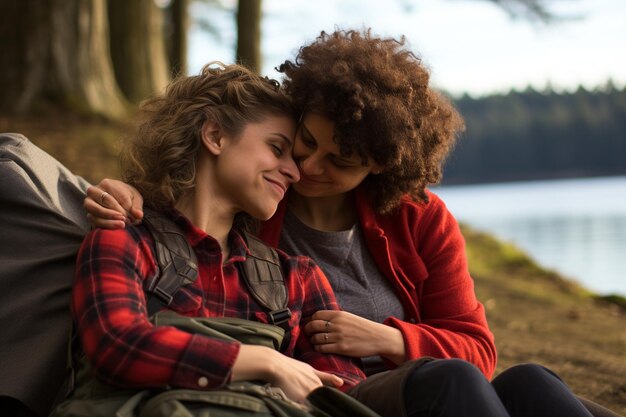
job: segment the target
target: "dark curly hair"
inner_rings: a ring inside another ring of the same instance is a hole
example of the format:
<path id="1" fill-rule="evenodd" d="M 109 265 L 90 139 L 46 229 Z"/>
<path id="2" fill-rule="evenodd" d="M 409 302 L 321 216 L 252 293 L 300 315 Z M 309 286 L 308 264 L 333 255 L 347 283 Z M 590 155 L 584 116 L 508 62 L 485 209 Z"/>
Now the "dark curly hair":
<path id="1" fill-rule="evenodd" d="M 286 61 L 276 69 L 286 75 L 282 85 L 300 112 L 310 111 L 321 112 L 335 123 L 335 139 L 343 156 L 356 153 L 362 157 L 365 164 L 369 157 L 384 168 L 381 174 L 368 176 L 363 183 L 376 211 L 383 213 L 390 211 L 399 204 L 402 196 L 409 195 L 416 201 L 427 201 L 425 187 L 441 180 L 443 162 L 454 144 L 458 135 L 464 128 L 463 120 L 448 99 L 429 86 L 429 72 L 420 59 L 405 46 L 405 39 L 382 38 L 371 35 L 371 30 L 360 32 L 339 30 L 329 34 L 324 32 L 311 43 L 300 48 L 295 61 Z"/>
<path id="2" fill-rule="evenodd" d="M 269 115 L 284 115 L 295 118 L 295 112 L 290 100 L 282 91 L 277 81 L 261 77 L 245 67 L 238 65 L 225 65 L 219 62 L 213 62 L 204 66 L 199 75 L 181 77 L 171 82 L 164 93 L 142 103 L 139 113 L 140 120 L 136 134 L 127 141 L 121 156 L 122 173 L 125 181 L 137 188 L 144 198 L 147 206 L 160 210 L 172 208 L 177 200 L 193 189 L 196 177 L 196 160 L 201 144 L 201 132 L 205 121 L 214 121 L 227 134 L 234 137 L 238 136 L 248 123 L 260 122 Z"/>

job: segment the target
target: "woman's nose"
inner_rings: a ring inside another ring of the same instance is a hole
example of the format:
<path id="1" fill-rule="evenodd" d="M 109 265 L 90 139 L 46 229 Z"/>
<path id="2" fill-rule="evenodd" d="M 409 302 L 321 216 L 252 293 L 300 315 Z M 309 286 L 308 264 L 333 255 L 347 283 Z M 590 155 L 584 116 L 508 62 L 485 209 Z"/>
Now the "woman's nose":
<path id="1" fill-rule="evenodd" d="M 298 182 L 300 179 L 300 175 L 298 167 L 295 161 L 290 157 L 283 165 L 280 170 L 281 173 L 286 176 L 289 182 L 292 183 Z"/>
<path id="2" fill-rule="evenodd" d="M 324 170 L 323 163 L 319 157 L 315 154 L 311 154 L 299 159 L 299 166 L 302 172 L 306 175 L 318 175 L 322 174 Z"/>

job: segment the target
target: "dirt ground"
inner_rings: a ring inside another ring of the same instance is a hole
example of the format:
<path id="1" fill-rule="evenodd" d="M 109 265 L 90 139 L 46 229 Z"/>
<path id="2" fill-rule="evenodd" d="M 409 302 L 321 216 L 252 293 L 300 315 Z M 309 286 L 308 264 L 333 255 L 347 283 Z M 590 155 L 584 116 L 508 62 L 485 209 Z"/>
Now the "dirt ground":
<path id="1" fill-rule="evenodd" d="M 512 257 L 502 254 L 512 249 L 465 228 L 464 233 L 467 240 L 470 269 L 475 280 L 476 292 L 486 309 L 489 322 L 496 339 L 499 357 L 497 372 L 518 363 L 533 362 L 541 364 L 555 371 L 577 394 L 590 399 L 621 414 L 626 416 L 626 310 L 621 306 L 600 300 L 583 288 L 559 276 L 536 265 L 523 254 L 519 253 Z"/>

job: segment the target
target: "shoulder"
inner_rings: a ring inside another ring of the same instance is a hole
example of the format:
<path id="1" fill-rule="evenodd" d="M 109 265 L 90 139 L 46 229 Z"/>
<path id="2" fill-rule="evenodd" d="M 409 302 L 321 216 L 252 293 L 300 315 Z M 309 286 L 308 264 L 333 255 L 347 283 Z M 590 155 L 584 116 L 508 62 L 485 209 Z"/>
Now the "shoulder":
<path id="1" fill-rule="evenodd" d="M 389 214 L 378 216 L 382 223 L 386 225 L 401 225 L 405 227 L 425 227 L 440 223 L 446 224 L 450 223 L 454 224 L 456 221 L 440 197 L 430 190 L 425 190 L 429 201 L 421 202 L 416 201 L 407 195 L 403 196 L 398 206 Z"/>
<path id="2" fill-rule="evenodd" d="M 419 242 L 420 247 L 427 245 L 435 245 L 452 240 L 461 240 L 461 233 L 458 223 L 454 217 L 449 211 L 441 198 L 431 191 L 427 190 L 428 202 L 416 202 L 409 196 L 404 196 L 398 206 L 390 213 L 380 215 L 376 214 L 362 222 L 368 240 L 377 240 L 377 236 L 384 235 L 389 241 L 396 252 L 402 248 L 409 253 L 413 252 L 413 245 Z"/>
<path id="3" fill-rule="evenodd" d="M 310 257 L 302 255 L 292 255 L 287 253 L 281 249 L 277 248 L 273 248 L 277 253 L 284 271 L 284 272 L 288 273 L 293 271 L 299 274 L 304 273 L 317 265 L 314 262 Z"/>
<path id="4" fill-rule="evenodd" d="M 439 196 L 429 189 L 425 189 L 428 200 L 424 202 L 417 202 L 408 195 L 402 196 L 398 209 L 402 212 L 431 213 L 443 210 L 447 210 L 445 203 Z"/>
<path id="5" fill-rule="evenodd" d="M 296 256 L 290 256 L 281 250 L 277 250 L 282 264 L 285 281 L 289 290 L 290 298 L 291 302 L 309 307 L 302 307 L 302 311 L 309 311 L 305 315 L 312 314 L 316 311 L 322 309 L 338 309 L 332 287 L 326 276 L 322 270 L 313 259 L 307 256 L 300 255 Z"/>
<path id="6" fill-rule="evenodd" d="M 147 239 L 151 239 L 151 235 L 144 225 L 140 224 L 141 225 L 127 225 L 122 229 L 112 229 L 96 228 L 91 230 L 86 236 L 86 240 L 90 240 L 95 242 L 108 243 L 112 244 L 115 243 L 132 243 L 139 244 Z"/>
<path id="7" fill-rule="evenodd" d="M 152 260 L 154 259 L 154 250 L 153 252 L 154 241 L 152 236 L 145 226 L 141 225 L 128 225 L 123 229 L 103 229 L 99 228 L 91 230 L 86 236 L 81 247 L 81 253 L 84 257 L 87 253 L 92 256 L 96 254 L 104 256 L 133 256 L 133 258 L 140 256 L 146 257 Z"/>
<path id="8" fill-rule="evenodd" d="M 325 287 L 327 283 L 326 277 L 321 269 L 313 259 L 307 256 L 301 255 L 291 255 L 286 253 L 280 249 L 276 249 L 277 253 L 278 253 L 284 275 L 286 280 L 302 287 L 308 287 L 310 286 L 319 287 L 320 285 Z"/>

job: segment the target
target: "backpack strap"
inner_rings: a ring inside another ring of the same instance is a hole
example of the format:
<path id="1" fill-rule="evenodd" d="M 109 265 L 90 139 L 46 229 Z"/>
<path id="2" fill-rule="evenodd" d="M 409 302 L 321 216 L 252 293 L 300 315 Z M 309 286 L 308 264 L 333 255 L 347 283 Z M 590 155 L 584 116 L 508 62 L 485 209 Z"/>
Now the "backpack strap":
<path id="1" fill-rule="evenodd" d="M 288 321 L 291 317 L 291 312 L 288 306 L 288 292 L 284 281 L 282 268 L 276 250 L 266 244 L 257 237 L 243 230 L 243 235 L 247 243 L 250 254 L 246 261 L 240 264 L 240 272 L 251 294 L 258 304 L 268 310 L 268 322 L 284 328 L 289 335 Z"/>
<path id="2" fill-rule="evenodd" d="M 148 316 L 151 316 L 169 304 L 180 287 L 194 282 L 198 274 L 197 257 L 179 226 L 172 220 L 154 211 L 147 209 L 144 214 L 144 223 L 154 238 L 157 262 L 159 270 L 155 277 L 146 287 Z M 254 235 L 244 231 L 242 233 L 248 247 L 250 254 L 244 262 L 238 263 L 241 277 L 254 300 L 267 311 L 268 323 L 281 327 L 285 330 L 284 347 L 289 343 L 290 330 L 289 321 L 292 315 L 288 306 L 288 292 L 284 281 L 282 268 L 277 252 Z"/>
<path id="3" fill-rule="evenodd" d="M 179 226 L 170 219 L 152 210 L 146 209 L 144 213 L 144 223 L 154 238 L 157 264 L 159 269 L 154 279 L 146 286 L 148 316 L 151 316 L 171 303 L 173 297 L 180 287 L 195 282 L 198 274 L 197 258 L 193 249 Z"/>

